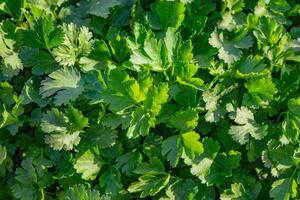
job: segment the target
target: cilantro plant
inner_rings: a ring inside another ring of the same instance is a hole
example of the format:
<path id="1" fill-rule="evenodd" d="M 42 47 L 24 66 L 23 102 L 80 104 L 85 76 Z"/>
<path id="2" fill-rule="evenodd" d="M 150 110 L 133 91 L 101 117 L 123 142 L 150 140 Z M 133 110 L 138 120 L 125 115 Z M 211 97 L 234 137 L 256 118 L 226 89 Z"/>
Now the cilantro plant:
<path id="1" fill-rule="evenodd" d="M 0 0 L 0 195 L 0 199 L 42 200 L 113 200 L 149 199 L 160 200 L 241 200 L 270 199 L 279 200 L 300 199 L 300 4 L 297 0 Z"/>

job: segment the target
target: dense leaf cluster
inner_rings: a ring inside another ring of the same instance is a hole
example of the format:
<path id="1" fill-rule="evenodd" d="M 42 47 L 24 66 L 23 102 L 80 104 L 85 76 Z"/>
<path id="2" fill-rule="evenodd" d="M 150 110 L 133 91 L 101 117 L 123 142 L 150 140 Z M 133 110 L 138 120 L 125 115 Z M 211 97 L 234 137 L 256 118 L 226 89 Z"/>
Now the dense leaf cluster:
<path id="1" fill-rule="evenodd" d="M 300 199 L 300 78 L 300 3 L 294 0 L 102 0 L 0 0 L 0 199 L 43 200 L 59 199 L 70 200 L 124 200 L 144 198 L 158 200 L 239 200 L 272 199 L 279 200 Z"/>

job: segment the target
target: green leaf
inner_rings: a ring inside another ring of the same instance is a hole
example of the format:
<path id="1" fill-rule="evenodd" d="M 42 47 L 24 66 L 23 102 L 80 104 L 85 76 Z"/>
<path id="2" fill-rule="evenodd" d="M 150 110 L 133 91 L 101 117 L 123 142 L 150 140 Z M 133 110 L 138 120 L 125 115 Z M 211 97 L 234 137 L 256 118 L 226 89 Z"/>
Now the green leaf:
<path id="1" fill-rule="evenodd" d="M 112 146 L 115 145 L 116 141 L 118 137 L 117 134 L 119 133 L 115 130 L 114 130 L 107 128 L 96 126 L 92 126 L 94 127 L 90 127 L 87 131 L 88 137 L 88 143 L 92 145 L 97 145 L 100 149 L 104 149 Z"/>
<path id="2" fill-rule="evenodd" d="M 24 3 L 22 0 L 17 0 L 13 2 L 8 0 L 2 0 L 0 6 L 1 13 L 2 12 L 4 12 L 17 19 L 22 15 L 22 10 Z"/>
<path id="3" fill-rule="evenodd" d="M 23 160 L 21 164 L 22 168 L 17 168 L 16 173 L 16 181 L 17 181 L 12 187 L 12 192 L 15 198 L 23 200 L 38 199 L 39 199 L 40 195 L 41 195 L 38 190 L 34 184 L 37 184 L 37 175 L 34 167 L 32 162 L 33 162 L 32 158 L 28 158 L 28 159 Z"/>
<path id="4" fill-rule="evenodd" d="M 251 79 L 248 79 L 245 83 L 245 87 L 247 88 L 252 100 L 251 99 L 252 104 L 260 105 L 261 106 L 265 106 L 269 104 L 269 103 L 273 98 L 273 97 L 277 92 L 275 85 L 270 78 L 255 78 Z M 246 97 L 247 96 L 244 96 L 244 100 Z"/>
<path id="5" fill-rule="evenodd" d="M 139 182 L 134 182 L 129 186 L 128 191 L 131 193 L 142 191 L 140 195 L 141 199 L 147 196 L 153 196 L 163 189 L 168 183 L 170 179 L 170 175 L 164 172 L 164 167 L 161 162 L 160 160 L 155 157 L 150 159 L 150 164 L 146 163 L 142 163 L 134 172 L 138 174 L 142 174 L 142 176 L 138 178 Z"/>
<path id="6" fill-rule="evenodd" d="M 282 123 L 282 127 L 284 135 L 285 135 L 290 142 L 294 144 L 298 143 L 299 139 L 300 129 L 300 98 L 296 98 L 298 99 L 290 99 L 288 102 L 288 110 L 286 114 L 286 116 L 283 122 Z"/>
<path id="7" fill-rule="evenodd" d="M 88 56 L 92 49 L 92 48 L 94 41 L 92 38 L 92 33 L 90 32 L 89 31 L 87 27 L 81 27 L 79 30 L 75 24 L 71 23 L 72 24 L 64 24 L 63 27 L 62 26 L 65 35 L 64 38 L 63 43 L 53 50 L 52 52 L 55 57 L 55 60 L 60 64 L 64 66 L 72 66 L 79 62 L 81 58 Z"/>
<path id="8" fill-rule="evenodd" d="M 195 110 L 189 109 L 188 110 L 180 111 L 176 112 L 173 116 L 171 116 L 169 125 L 175 128 L 181 132 L 186 132 L 191 131 L 197 127 L 198 123 L 198 114 Z"/>
<path id="9" fill-rule="evenodd" d="M 252 112 L 246 107 L 241 106 L 243 107 L 237 109 L 236 112 L 235 123 L 240 124 L 236 126 L 237 125 L 230 126 L 230 129 L 228 133 L 232 136 L 233 139 L 243 145 L 249 141 L 249 136 L 253 136 L 252 137 L 257 140 L 260 140 L 264 138 L 266 134 L 267 125 L 263 126 L 260 125 L 255 122 L 254 116 Z"/>
<path id="10" fill-rule="evenodd" d="M 168 95 L 169 89 L 168 84 L 164 83 L 160 83 L 157 87 L 155 86 L 150 89 L 146 99 L 144 103 L 145 109 L 153 115 L 156 116 L 160 113 L 161 108 L 163 104 L 167 102 L 169 96 Z"/>
<path id="11" fill-rule="evenodd" d="M 210 138 L 205 138 L 202 143 L 203 143 L 204 152 L 198 156 L 193 160 L 191 160 L 186 157 L 184 158 L 186 164 L 191 165 L 191 174 L 195 175 L 203 182 L 205 182 L 205 176 L 206 176 L 210 173 L 210 169 L 217 155 L 220 148 L 219 143 Z"/>
<path id="12" fill-rule="evenodd" d="M 53 72 L 46 78 L 42 81 L 42 85 L 40 89 L 40 94 L 41 94 L 43 98 L 49 97 L 54 95 L 54 103 L 58 106 L 64 104 L 64 105 L 69 104 L 72 102 L 70 101 L 75 101 L 78 97 L 83 91 L 84 89 L 83 85 L 83 81 L 81 79 L 81 75 L 76 69 L 64 67 L 64 68 L 58 70 Z"/>
<path id="13" fill-rule="evenodd" d="M 158 72 L 163 71 L 167 68 L 166 61 L 166 49 L 164 44 L 162 40 L 158 40 L 154 38 L 150 38 L 145 40 L 144 45 L 142 49 L 132 49 L 132 54 L 130 57 L 130 62 L 134 65 L 138 66 L 142 66 L 143 68 Z"/>
<path id="14" fill-rule="evenodd" d="M 40 50 L 36 48 L 23 47 L 20 51 L 20 57 L 26 68 L 27 67 L 32 67 L 32 73 L 36 75 L 48 74 L 59 69 L 59 67 L 55 60 L 54 59 L 50 54 L 44 51 Z"/>
<path id="15" fill-rule="evenodd" d="M 35 25 L 33 30 L 27 30 L 23 32 L 23 38 L 27 46 L 35 48 L 40 48 L 51 49 L 63 43 L 64 39 L 64 33 L 62 29 L 63 28 L 55 27 L 53 23 L 49 17 L 44 17 L 46 18 L 40 18 Z"/>
<path id="16" fill-rule="evenodd" d="M 134 168 L 135 170 L 136 165 L 140 163 L 142 160 L 142 156 L 138 151 L 134 150 L 119 156 L 116 160 L 116 164 L 117 168 L 121 169 L 122 172 L 128 176 L 132 175 Z"/>
<path id="17" fill-rule="evenodd" d="M 177 1 L 172 2 L 165 0 L 160 0 L 158 1 L 157 1 L 151 5 L 151 11 L 152 12 L 148 13 L 148 19 L 152 28 L 162 30 L 167 30 L 168 27 L 171 27 L 177 29 L 181 24 L 184 18 L 185 4 Z M 173 13 L 172 16 L 169 16 L 168 13 Z"/>
<path id="18" fill-rule="evenodd" d="M 144 136 L 148 134 L 150 130 L 150 128 L 154 126 L 155 125 L 155 121 L 152 117 L 141 108 L 137 108 L 132 114 L 132 118 L 126 135 L 127 135 L 128 138 L 136 138 L 140 136 Z"/>
<path id="19" fill-rule="evenodd" d="M 22 91 L 21 95 L 23 99 L 22 104 L 26 105 L 27 104 L 31 103 L 35 103 L 40 107 L 45 107 L 48 103 L 46 100 L 42 99 L 42 98 L 39 94 L 39 83 L 38 79 L 29 79 L 25 84 Z"/>
<path id="20" fill-rule="evenodd" d="M 58 150 L 64 149 L 65 150 L 72 150 L 74 146 L 78 145 L 81 139 L 79 135 L 83 128 L 85 128 L 88 124 L 87 119 L 83 116 L 81 112 L 76 109 L 77 108 L 70 107 L 66 114 L 62 113 L 58 109 L 54 108 L 43 115 L 41 123 L 42 132 L 43 131 L 50 134 L 45 135 L 45 143 L 49 144 L 53 149 Z"/>
<path id="21" fill-rule="evenodd" d="M 272 187 L 270 191 L 270 197 L 271 197 L 276 200 L 287 200 L 296 196 L 297 192 L 297 185 L 296 181 L 292 178 L 285 178 L 277 180 L 272 184 Z"/>
<path id="22" fill-rule="evenodd" d="M 184 199 L 189 200 L 193 199 L 195 195 L 193 189 L 195 185 L 194 181 L 190 179 L 185 179 L 187 180 L 180 180 L 176 181 L 172 184 L 166 189 L 166 195 L 167 195 L 169 199 L 180 200 Z"/>
<path id="23" fill-rule="evenodd" d="M 164 188 L 165 188 L 168 183 L 170 179 L 170 175 L 169 174 L 165 175 L 157 176 L 149 174 L 147 174 L 140 177 L 139 176 L 138 182 L 134 182 L 129 186 L 128 191 L 131 193 L 139 192 L 141 191 L 140 197 L 143 198 L 147 197 L 148 196 L 154 196 Z"/>
<path id="24" fill-rule="evenodd" d="M 265 73 L 266 71 L 265 69 L 264 71 L 265 65 L 261 57 L 257 56 L 251 57 L 253 56 L 249 56 L 244 58 L 243 58 L 238 62 L 236 64 L 237 72 L 237 76 L 243 78 L 253 78 L 261 75 Z"/>
<path id="25" fill-rule="evenodd" d="M 199 143 L 200 135 L 193 131 L 191 132 L 187 132 L 181 135 L 182 142 L 184 147 L 184 151 L 187 156 L 191 159 L 194 159 L 195 157 L 195 156 L 199 155 L 204 152 L 203 145 L 200 141 Z"/>
<path id="26" fill-rule="evenodd" d="M 13 105 L 15 101 L 14 100 L 15 95 L 13 89 L 13 87 L 7 82 L 0 82 L 0 91 L 1 89 L 0 97 L 1 103 L 2 103 L 8 106 L 12 106 Z"/>
<path id="27" fill-rule="evenodd" d="M 0 145 L 0 165 L 2 165 L 2 164 L 6 158 L 7 156 L 7 151 L 5 146 Z"/>
<path id="28" fill-rule="evenodd" d="M 82 184 L 78 184 L 71 187 L 70 186 L 66 192 L 66 193 L 62 199 L 65 200 L 101 200 L 100 195 L 100 193 L 96 190 L 92 190 L 87 188 L 83 185 Z"/>
<path id="29" fill-rule="evenodd" d="M 65 121 L 65 117 L 63 113 L 61 112 L 56 108 L 52 108 L 51 111 L 47 111 L 43 116 L 41 124 L 42 131 L 47 132 L 45 133 L 58 132 L 66 132 L 67 130 L 67 124 Z"/>
<path id="30" fill-rule="evenodd" d="M 111 9 L 116 6 L 121 4 L 121 1 L 119 0 L 91 0 L 89 3 L 89 9 L 88 13 L 92 15 L 98 16 L 104 18 L 108 18 L 108 17 L 110 13 L 110 9 Z"/>
<path id="31" fill-rule="evenodd" d="M 239 49 L 247 49 L 251 47 L 253 43 L 252 37 L 250 36 L 246 36 L 238 40 L 228 40 L 222 31 L 220 34 L 216 29 L 214 32 L 213 31 L 209 40 L 209 44 L 214 47 L 218 49 L 219 51 L 218 55 L 220 59 L 224 60 L 224 62 L 228 64 L 232 64 L 240 59 L 242 55 L 242 51 Z"/>
<path id="32" fill-rule="evenodd" d="M 166 139 L 162 144 L 162 155 L 167 155 L 167 159 L 172 167 L 176 167 L 179 161 L 179 159 L 181 155 L 183 150 L 181 141 L 180 140 L 178 135 L 174 135 Z"/>
<path id="33" fill-rule="evenodd" d="M 100 178 L 100 186 L 105 188 L 105 192 L 106 194 L 110 194 L 113 196 L 114 196 L 118 195 L 120 190 L 123 186 L 121 182 L 121 175 L 119 171 L 115 167 L 111 166 L 109 166 L 102 174 Z"/>
<path id="34" fill-rule="evenodd" d="M 84 117 L 84 116 L 81 111 L 80 111 L 72 106 L 67 110 L 66 115 L 67 119 L 68 117 L 68 130 L 71 131 L 76 131 L 81 130 L 88 126 L 88 119 Z"/>
<path id="35" fill-rule="evenodd" d="M 91 150 L 88 150 L 78 157 L 74 165 L 74 170 L 75 168 L 76 172 L 82 174 L 82 179 L 87 180 L 94 180 L 97 176 L 100 171 L 101 167 L 103 166 L 103 162 L 97 158 Z"/>

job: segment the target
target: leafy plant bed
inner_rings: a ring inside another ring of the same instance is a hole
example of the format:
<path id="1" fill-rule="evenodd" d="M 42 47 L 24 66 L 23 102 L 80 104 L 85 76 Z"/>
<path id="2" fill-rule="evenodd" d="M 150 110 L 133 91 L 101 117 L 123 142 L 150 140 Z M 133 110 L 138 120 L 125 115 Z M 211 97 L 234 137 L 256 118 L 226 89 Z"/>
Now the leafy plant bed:
<path id="1" fill-rule="evenodd" d="M 296 0 L 222 0 L 154 0 L 2 0 L 0 4 L 0 57 L 0 199 L 43 200 L 61 199 L 70 200 L 118 200 L 141 199 L 168 200 L 238 200 L 270 199 L 283 200 L 300 199 L 300 148 L 299 144 L 300 124 L 300 3 Z"/>

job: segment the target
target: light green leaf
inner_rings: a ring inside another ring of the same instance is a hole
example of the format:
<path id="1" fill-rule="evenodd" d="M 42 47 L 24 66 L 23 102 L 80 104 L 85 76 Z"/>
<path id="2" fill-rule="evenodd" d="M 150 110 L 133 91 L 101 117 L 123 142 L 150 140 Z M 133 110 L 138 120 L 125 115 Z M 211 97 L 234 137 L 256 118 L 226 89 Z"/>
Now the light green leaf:
<path id="1" fill-rule="evenodd" d="M 263 126 L 259 125 L 256 123 L 252 112 L 246 107 L 241 106 L 243 107 L 237 109 L 236 112 L 235 123 L 240 124 L 237 126 L 230 126 L 229 134 L 231 135 L 233 139 L 243 145 L 249 141 L 249 136 L 252 136 L 254 139 L 259 140 L 263 139 L 266 134 L 267 125 Z"/>
<path id="2" fill-rule="evenodd" d="M 86 188 L 85 187 L 85 186 L 81 184 L 78 184 L 71 187 L 69 187 L 64 196 L 61 200 L 101 200 L 100 195 L 100 194 L 97 190 L 93 190 Z"/>
<path id="3" fill-rule="evenodd" d="M 193 131 L 191 132 L 187 132 L 181 135 L 181 139 L 184 147 L 184 151 L 187 156 L 191 159 L 194 159 L 195 157 L 195 156 L 199 155 L 204 152 L 203 145 L 200 141 L 199 143 L 200 136 L 199 134 Z"/>
<path id="4" fill-rule="evenodd" d="M 134 182 L 129 186 L 128 191 L 131 193 L 139 192 L 141 191 L 140 197 L 143 198 L 147 197 L 148 196 L 154 196 L 164 188 L 165 188 L 168 183 L 170 179 L 170 175 L 168 174 L 159 176 L 147 174 L 140 177 L 139 176 L 138 182 Z"/>
<path id="5" fill-rule="evenodd" d="M 189 109 L 188 110 L 180 111 L 176 112 L 173 116 L 170 117 L 170 122 L 169 124 L 170 126 L 175 128 L 181 132 L 186 132 L 191 131 L 197 127 L 198 123 L 198 114 L 195 110 Z"/>
<path id="6" fill-rule="evenodd" d="M 89 150 L 88 150 L 82 154 L 76 161 L 74 165 L 76 172 L 82 174 L 82 179 L 87 180 L 94 180 L 97 176 L 100 171 L 100 170 L 103 165 L 102 161 L 98 158 Z"/>
<path id="7" fill-rule="evenodd" d="M 64 66 L 71 66 L 75 65 L 75 63 L 79 62 L 80 58 L 85 57 L 91 52 L 94 41 L 92 38 L 92 34 L 87 27 L 81 27 L 79 30 L 75 24 L 71 23 L 72 24 L 64 24 L 63 26 L 63 30 L 65 34 L 63 43 L 55 49 L 52 52 L 55 57 L 55 60 L 60 64 Z"/>
<path id="8" fill-rule="evenodd" d="M 63 104 L 70 104 L 72 100 L 74 102 L 83 91 L 84 89 L 83 84 L 80 73 L 77 70 L 70 67 L 65 67 L 63 68 L 53 72 L 46 78 L 42 81 L 42 85 L 40 89 L 40 93 L 44 99 L 45 98 L 54 95 L 54 101 L 55 105 L 59 106 Z"/>
<path id="9" fill-rule="evenodd" d="M 248 90 L 249 94 L 250 94 L 252 99 L 251 102 L 253 102 L 252 104 L 260 105 L 261 106 L 265 106 L 269 104 L 269 103 L 273 98 L 273 97 L 277 92 L 275 85 L 270 78 L 266 78 L 262 77 L 261 78 L 257 78 L 249 79 L 245 82 L 245 86 Z"/>

